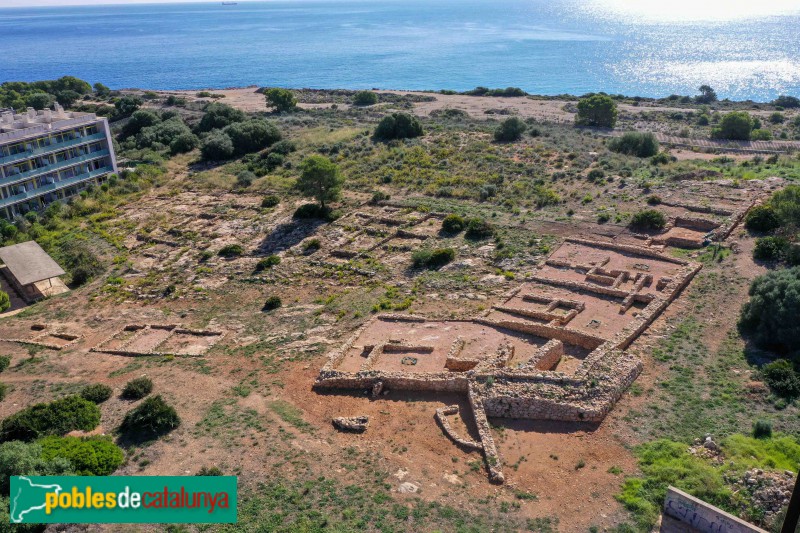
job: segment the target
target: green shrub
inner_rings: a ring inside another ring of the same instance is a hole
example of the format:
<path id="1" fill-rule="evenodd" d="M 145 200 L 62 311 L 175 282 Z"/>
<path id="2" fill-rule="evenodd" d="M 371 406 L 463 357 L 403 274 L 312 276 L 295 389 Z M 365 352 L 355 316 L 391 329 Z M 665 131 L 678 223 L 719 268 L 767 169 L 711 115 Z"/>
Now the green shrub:
<path id="1" fill-rule="evenodd" d="M 671 162 L 673 159 L 668 153 L 664 152 L 660 152 L 651 157 L 650 163 L 654 165 L 665 165 Z"/>
<path id="2" fill-rule="evenodd" d="M 464 219 L 460 215 L 454 214 L 449 214 L 443 219 L 442 226 L 442 230 L 448 233 L 455 234 L 460 232 L 464 229 L 466 224 Z"/>
<path id="3" fill-rule="evenodd" d="M 357 106 L 366 106 L 373 105 L 378 103 L 379 98 L 377 94 L 371 91 L 359 91 L 354 95 L 353 100 L 353 104 Z"/>
<path id="4" fill-rule="evenodd" d="M 295 143 L 293 141 L 284 139 L 277 142 L 270 147 L 270 153 L 275 153 L 283 155 L 287 155 L 297 150 Z"/>
<path id="5" fill-rule="evenodd" d="M 374 135 L 376 139 L 386 141 L 396 139 L 412 138 L 422 136 L 424 133 L 422 126 L 417 118 L 405 113 L 394 113 L 384 117 L 377 126 Z"/>
<path id="6" fill-rule="evenodd" d="M 7 355 L 4 355 L 0 356 L 0 372 L 4 372 L 10 365 L 11 361 L 11 357 Z"/>
<path id="7" fill-rule="evenodd" d="M 639 230 L 660 230 L 664 228 L 666 224 L 666 217 L 660 212 L 656 210 L 650 209 L 637 212 L 633 216 L 630 223 L 630 227 Z"/>
<path id="8" fill-rule="evenodd" d="M 471 218 L 466 221 L 466 229 L 465 236 L 470 239 L 476 240 L 487 239 L 494 235 L 494 229 L 490 223 L 483 219 L 479 218 Z"/>
<path id="9" fill-rule="evenodd" d="M 263 198 L 261 204 L 261 208 L 271 208 L 275 207 L 279 205 L 280 201 L 279 197 L 275 195 L 268 195 Z"/>
<path id="10" fill-rule="evenodd" d="M 752 117 L 746 111 L 734 111 L 723 116 L 718 127 L 714 128 L 712 132 L 712 138 L 732 140 L 750 140 L 751 132 L 754 128 L 755 124 Z"/>
<path id="11" fill-rule="evenodd" d="M 98 404 L 105 402 L 112 396 L 113 392 L 112 387 L 102 384 L 93 384 L 85 387 L 81 390 L 80 395 L 83 398 L 93 403 Z"/>
<path id="12" fill-rule="evenodd" d="M 519 140 L 527 129 L 526 123 L 518 117 L 510 117 L 502 122 L 496 129 L 494 133 L 494 139 L 498 142 L 511 142 Z"/>
<path id="13" fill-rule="evenodd" d="M 451 262 L 455 257 L 455 251 L 451 248 L 440 248 L 438 249 L 423 249 L 415 251 L 412 255 L 412 262 L 415 267 L 422 267 L 432 269 L 437 269 Z"/>
<path id="14" fill-rule="evenodd" d="M 222 476 L 224 475 L 220 468 L 214 466 L 210 467 L 202 466 L 196 475 L 197 476 Z"/>
<path id="15" fill-rule="evenodd" d="M 761 237 L 756 239 L 753 255 L 754 259 L 765 261 L 773 261 L 778 260 L 784 257 L 785 252 L 789 245 L 787 238 L 776 236 L 768 236 L 766 237 Z"/>
<path id="16" fill-rule="evenodd" d="M 166 434 L 179 426 L 181 421 L 175 409 L 167 404 L 159 394 L 147 398 L 139 405 L 126 414 L 120 427 L 121 433 L 135 440 L 151 438 Z"/>
<path id="17" fill-rule="evenodd" d="M 652 133 L 630 132 L 626 132 L 622 136 L 610 140 L 608 144 L 609 149 L 615 152 L 638 157 L 643 158 L 655 156 L 659 151 L 659 144 L 656 138 Z"/>
<path id="18" fill-rule="evenodd" d="M 262 119 L 253 119 L 242 122 L 237 122 L 226 127 L 223 131 L 230 139 L 233 145 L 233 155 L 241 155 L 258 151 L 263 149 L 273 144 L 281 139 L 281 134 L 277 127 L 272 123 Z"/>
<path id="19" fill-rule="evenodd" d="M 10 476 L 26 475 L 31 476 L 58 475 L 71 475 L 75 474 L 69 461 L 63 458 L 55 458 L 49 461 L 42 458 L 42 447 L 36 443 L 28 443 L 17 441 L 11 441 L 0 444 L 0 494 L 9 495 Z M 7 529 L 4 531 L 18 531 L 15 529 Z"/>
<path id="20" fill-rule="evenodd" d="M 0 441 L 18 440 L 29 441 L 48 435 L 62 435 L 75 430 L 90 431 L 98 425 L 100 420 L 100 412 L 97 405 L 78 396 L 70 396 L 47 403 L 39 403 L 26 408 L 6 418 L 0 425 Z"/>
<path id="21" fill-rule="evenodd" d="M 211 103 L 204 108 L 205 113 L 196 129 L 197 132 L 208 132 L 217 129 L 222 129 L 234 123 L 246 120 L 246 115 L 241 111 L 228 105 L 220 103 Z"/>
<path id="22" fill-rule="evenodd" d="M 370 200 L 370 204 L 375 205 L 383 201 L 386 201 L 390 199 L 390 195 L 382 191 L 376 191 Z"/>
<path id="23" fill-rule="evenodd" d="M 800 313 L 800 266 L 787 269 L 772 271 L 755 279 L 749 290 L 750 299 L 742 308 L 738 324 L 741 333 L 750 336 L 755 343 L 763 347 L 779 347 L 790 352 L 800 350 L 800 321 L 796 320 Z"/>
<path id="24" fill-rule="evenodd" d="M 238 257 L 240 256 L 245 252 L 242 246 L 238 244 L 231 244 L 223 247 L 217 253 L 220 257 L 229 258 Z"/>
<path id="25" fill-rule="evenodd" d="M 270 88 L 264 92 L 267 102 L 267 106 L 272 107 L 279 112 L 286 112 L 294 110 L 297 105 L 297 100 L 294 94 L 291 90 L 279 88 Z"/>
<path id="26" fill-rule="evenodd" d="M 768 130 L 764 129 L 754 129 L 751 133 L 751 141 L 769 141 L 773 139 L 772 133 Z"/>
<path id="27" fill-rule="evenodd" d="M 153 381 L 148 377 L 142 376 L 128 381 L 123 389 L 121 397 L 128 400 L 138 400 L 143 398 L 152 392 L 153 388 Z"/>
<path id="28" fill-rule="evenodd" d="M 272 296 L 268 297 L 262 309 L 263 312 L 268 312 L 277 309 L 281 307 L 282 303 L 281 299 L 277 296 Z"/>
<path id="29" fill-rule="evenodd" d="M 587 173 L 587 178 L 590 182 L 594 182 L 602 180 L 605 178 L 605 173 L 602 169 L 594 168 Z"/>
<path id="30" fill-rule="evenodd" d="M 318 204 L 303 204 L 295 210 L 293 217 L 297 219 L 320 219 L 330 221 L 335 220 L 339 214 L 328 207 L 324 208 Z"/>
<path id="31" fill-rule="evenodd" d="M 255 272 L 261 272 L 281 263 L 281 259 L 278 255 L 271 255 L 267 257 L 258 261 L 256 265 Z"/>
<path id="32" fill-rule="evenodd" d="M 770 200 L 770 204 L 781 222 L 785 225 L 795 227 L 800 227 L 800 185 L 792 184 L 775 193 Z"/>
<path id="33" fill-rule="evenodd" d="M 303 243 L 302 249 L 304 253 L 309 254 L 318 251 L 321 247 L 321 243 L 319 239 L 315 238 L 307 240 Z"/>
<path id="34" fill-rule="evenodd" d="M 771 205 L 767 204 L 762 204 L 754 207 L 748 211 L 745 220 L 745 228 L 752 231 L 769 232 L 774 230 L 781 226 L 781 222 Z"/>
<path id="35" fill-rule="evenodd" d="M 578 103 L 578 111 L 576 115 L 576 124 L 584 126 L 612 128 L 615 126 L 618 114 L 617 105 L 611 97 L 601 94 L 595 94 L 588 97 L 581 98 Z"/>
<path id="36" fill-rule="evenodd" d="M 785 115 L 777 111 L 772 113 L 769 117 L 769 121 L 773 124 L 782 124 L 786 119 Z"/>
<path id="37" fill-rule="evenodd" d="M 662 198 L 656 195 L 652 195 L 647 198 L 647 204 L 652 206 L 659 205 L 662 203 Z"/>
<path id="38" fill-rule="evenodd" d="M 609 221 L 611 217 L 609 213 L 604 212 L 599 214 L 597 218 L 597 222 L 600 224 L 604 224 L 608 222 Z"/>
<path id="39" fill-rule="evenodd" d="M 772 424 L 768 421 L 762 420 L 758 420 L 753 423 L 752 434 L 753 438 L 758 439 L 770 439 L 772 436 Z"/>
<path id="40" fill-rule="evenodd" d="M 238 173 L 236 177 L 237 181 L 236 185 L 241 188 L 246 188 L 251 186 L 256 177 L 254 173 L 247 170 L 245 170 Z"/>
<path id="41" fill-rule="evenodd" d="M 124 458 L 122 450 L 114 444 L 110 437 L 101 436 L 85 437 L 86 438 L 50 436 L 36 441 L 42 448 L 42 458 L 49 462 L 57 458 L 66 459 L 72 465 L 72 469 L 77 475 L 88 476 L 108 476 L 123 464 Z"/>
<path id="42" fill-rule="evenodd" d="M 11 304 L 9 295 L 4 291 L 0 290 L 0 313 L 4 312 L 10 308 Z"/>
<path id="43" fill-rule="evenodd" d="M 780 359 L 765 365 L 761 369 L 761 373 L 765 381 L 772 391 L 779 396 L 785 398 L 792 399 L 800 397 L 800 379 L 791 362 L 784 359 Z"/>
<path id="44" fill-rule="evenodd" d="M 8 386 L 6 383 L 0 382 L 0 401 L 4 400 L 8 392 Z"/>
<path id="45" fill-rule="evenodd" d="M 208 135 L 203 142 L 201 146 L 201 151 L 203 159 L 213 161 L 222 161 L 230 159 L 234 156 L 235 151 L 233 143 L 230 137 L 221 131 L 215 131 Z"/>
<path id="46" fill-rule="evenodd" d="M 172 155 L 189 152 L 198 147 L 199 143 L 198 137 L 191 133 L 181 133 L 170 142 L 170 151 Z"/>

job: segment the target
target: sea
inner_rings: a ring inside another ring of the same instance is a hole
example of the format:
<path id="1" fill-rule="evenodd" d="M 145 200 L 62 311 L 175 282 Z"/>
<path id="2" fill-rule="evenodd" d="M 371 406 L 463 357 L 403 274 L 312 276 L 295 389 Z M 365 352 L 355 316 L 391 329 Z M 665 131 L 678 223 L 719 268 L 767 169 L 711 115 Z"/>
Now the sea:
<path id="1" fill-rule="evenodd" d="M 0 82 L 51 79 L 68 74 L 115 88 L 178 89 L 226 88 L 252 85 L 315 88 L 442 90 L 467 90 L 476 87 L 519 87 L 533 94 L 551 95 L 596 92 L 654 97 L 697 94 L 699 85 L 710 84 L 722 98 L 768 101 L 780 94 L 800 95 L 800 1 L 760 2 L 733 0 L 377 0 L 280 0 L 261 2 L 147 4 L 4 8 L 0 0 Z"/>

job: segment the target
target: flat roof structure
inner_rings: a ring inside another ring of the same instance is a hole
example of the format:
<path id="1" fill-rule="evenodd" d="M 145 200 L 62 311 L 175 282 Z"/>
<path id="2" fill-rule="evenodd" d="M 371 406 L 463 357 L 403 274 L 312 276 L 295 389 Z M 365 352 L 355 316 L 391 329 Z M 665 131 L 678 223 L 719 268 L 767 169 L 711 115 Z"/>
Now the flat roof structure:
<path id="1" fill-rule="evenodd" d="M 28 241 L 16 245 L 0 248 L 0 262 L 4 263 L 10 272 L 20 285 L 29 285 L 41 281 L 61 276 L 67 273 L 34 241 Z"/>

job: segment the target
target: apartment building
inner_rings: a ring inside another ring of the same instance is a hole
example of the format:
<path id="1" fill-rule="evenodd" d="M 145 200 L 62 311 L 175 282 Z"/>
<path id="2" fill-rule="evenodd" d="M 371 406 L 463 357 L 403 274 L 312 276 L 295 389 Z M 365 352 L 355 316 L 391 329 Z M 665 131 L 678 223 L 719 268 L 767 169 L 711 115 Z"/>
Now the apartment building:
<path id="1" fill-rule="evenodd" d="M 12 111 L 0 111 L 0 215 L 10 220 L 29 211 L 40 211 L 50 203 L 67 199 L 79 193 L 90 186 L 103 183 L 117 168 L 111 133 L 107 120 L 90 113 L 68 112 L 56 103 L 54 111 L 48 109 L 39 111 L 29 108 L 26 113 L 16 114 Z"/>

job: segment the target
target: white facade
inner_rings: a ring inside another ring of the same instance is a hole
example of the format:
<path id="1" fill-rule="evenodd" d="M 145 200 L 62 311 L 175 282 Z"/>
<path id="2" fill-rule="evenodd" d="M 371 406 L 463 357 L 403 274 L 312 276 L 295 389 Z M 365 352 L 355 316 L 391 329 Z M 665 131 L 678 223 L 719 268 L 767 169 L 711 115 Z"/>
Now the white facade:
<path id="1" fill-rule="evenodd" d="M 31 210 L 38 211 L 53 202 L 68 199 L 90 186 L 102 183 L 112 174 L 118 172 L 110 128 L 106 119 L 89 113 L 67 112 L 56 103 L 54 110 L 36 111 L 30 108 L 23 114 L 8 112 L 0 113 L 0 215 L 10 220 Z"/>

